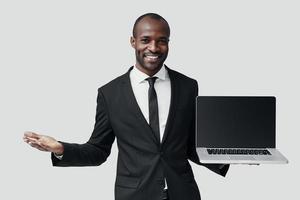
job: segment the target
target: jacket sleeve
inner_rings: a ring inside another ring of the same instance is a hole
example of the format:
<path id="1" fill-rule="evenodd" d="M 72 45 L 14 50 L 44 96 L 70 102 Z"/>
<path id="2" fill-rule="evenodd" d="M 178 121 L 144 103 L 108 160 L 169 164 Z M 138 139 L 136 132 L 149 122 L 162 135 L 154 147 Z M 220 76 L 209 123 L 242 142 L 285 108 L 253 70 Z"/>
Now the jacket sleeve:
<path id="1" fill-rule="evenodd" d="M 112 129 L 111 124 L 110 126 L 109 116 L 105 99 L 100 87 L 98 90 L 97 104 L 95 124 L 94 129 L 90 138 L 85 144 L 80 144 L 61 142 L 64 147 L 64 152 L 63 156 L 61 160 L 59 159 L 52 153 L 51 156 L 53 166 L 96 166 L 101 164 L 106 161 L 107 157 L 110 155 L 112 143 L 114 142 L 115 136 Z"/>
<path id="2" fill-rule="evenodd" d="M 198 95 L 198 85 L 196 80 L 195 82 L 195 86 L 194 90 L 195 92 L 193 98 L 194 110 L 194 114 L 193 112 L 194 117 L 192 117 L 191 129 L 189 138 L 188 151 L 188 159 L 197 164 L 200 165 L 207 167 L 210 170 L 216 173 L 225 177 L 226 174 L 229 168 L 229 165 L 227 164 L 211 164 L 201 163 L 196 152 L 196 146 L 195 135 L 196 127 L 195 129 L 196 109 L 196 98 Z"/>

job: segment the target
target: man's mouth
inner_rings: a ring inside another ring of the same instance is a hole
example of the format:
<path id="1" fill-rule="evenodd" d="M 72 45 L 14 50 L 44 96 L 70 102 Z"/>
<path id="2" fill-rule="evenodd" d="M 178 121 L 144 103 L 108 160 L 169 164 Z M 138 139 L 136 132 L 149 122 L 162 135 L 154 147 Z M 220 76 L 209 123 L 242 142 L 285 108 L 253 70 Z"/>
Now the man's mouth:
<path id="1" fill-rule="evenodd" d="M 145 54 L 145 56 L 144 56 L 146 61 L 151 62 L 157 62 L 159 60 L 160 56 L 161 55 L 155 54 Z"/>

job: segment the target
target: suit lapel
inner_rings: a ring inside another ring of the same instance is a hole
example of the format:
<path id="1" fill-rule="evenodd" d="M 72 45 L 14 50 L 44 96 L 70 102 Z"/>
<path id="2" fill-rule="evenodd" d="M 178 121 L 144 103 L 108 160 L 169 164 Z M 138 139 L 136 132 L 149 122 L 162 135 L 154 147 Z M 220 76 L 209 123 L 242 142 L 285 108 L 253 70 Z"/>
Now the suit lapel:
<path id="1" fill-rule="evenodd" d="M 130 80 L 130 72 L 133 68 L 132 66 L 125 75 L 124 73 L 123 80 L 123 87 L 124 95 L 122 96 L 126 97 L 124 99 L 128 104 L 130 112 L 131 111 L 135 114 L 142 126 L 144 126 L 144 130 L 151 135 L 151 136 L 155 142 L 159 144 L 160 143 L 155 136 L 150 126 L 144 116 L 137 102 L 133 92 Z"/>
<path id="2" fill-rule="evenodd" d="M 153 132 L 149 124 L 148 123 L 139 107 L 133 92 L 130 80 L 130 72 L 133 68 L 132 66 L 125 75 L 124 73 L 123 80 L 124 98 L 125 96 L 124 100 L 127 101 L 129 108 L 136 116 L 146 131 L 153 139 L 157 144 L 160 144 L 160 141 L 158 141 Z M 171 87 L 171 99 L 168 116 L 166 126 L 164 132 L 164 133 L 161 144 L 163 144 L 165 141 L 171 130 L 172 125 L 175 117 L 177 105 L 178 105 L 179 90 L 178 83 L 176 80 L 177 79 L 175 73 L 170 69 L 166 66 L 170 79 Z"/>
<path id="3" fill-rule="evenodd" d="M 172 126 L 175 116 L 176 112 L 178 103 L 179 91 L 178 83 L 175 73 L 166 66 L 169 76 L 171 85 L 171 99 L 168 116 L 166 125 L 164 133 L 162 140 L 162 144 L 163 144 L 168 136 Z"/>

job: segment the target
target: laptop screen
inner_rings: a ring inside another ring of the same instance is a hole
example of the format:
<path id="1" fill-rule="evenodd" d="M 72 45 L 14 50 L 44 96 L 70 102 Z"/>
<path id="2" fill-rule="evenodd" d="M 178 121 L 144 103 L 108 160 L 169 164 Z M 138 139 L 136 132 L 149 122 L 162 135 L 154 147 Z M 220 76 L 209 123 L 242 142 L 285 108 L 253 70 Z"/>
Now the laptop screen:
<path id="1" fill-rule="evenodd" d="M 275 119 L 276 101 L 275 97 L 245 97 L 227 96 L 229 97 L 221 96 L 198 96 L 196 102 L 196 143 L 197 147 L 216 148 L 275 148 Z"/>

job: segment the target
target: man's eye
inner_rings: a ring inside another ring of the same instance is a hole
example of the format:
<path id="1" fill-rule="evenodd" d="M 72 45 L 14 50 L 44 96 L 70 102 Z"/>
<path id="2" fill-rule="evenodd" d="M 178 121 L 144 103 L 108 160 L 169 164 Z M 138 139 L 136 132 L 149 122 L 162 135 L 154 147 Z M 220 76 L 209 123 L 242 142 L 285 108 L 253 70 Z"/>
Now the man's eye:
<path id="1" fill-rule="evenodd" d="M 162 39 L 164 40 L 159 40 L 159 43 L 164 44 L 168 44 L 168 40 Z"/>
<path id="2" fill-rule="evenodd" d="M 148 43 L 150 41 L 147 39 L 141 39 L 141 42 L 144 43 Z"/>

